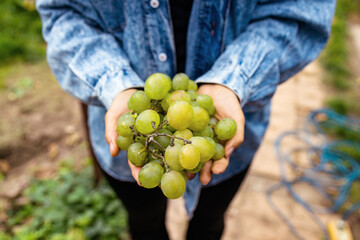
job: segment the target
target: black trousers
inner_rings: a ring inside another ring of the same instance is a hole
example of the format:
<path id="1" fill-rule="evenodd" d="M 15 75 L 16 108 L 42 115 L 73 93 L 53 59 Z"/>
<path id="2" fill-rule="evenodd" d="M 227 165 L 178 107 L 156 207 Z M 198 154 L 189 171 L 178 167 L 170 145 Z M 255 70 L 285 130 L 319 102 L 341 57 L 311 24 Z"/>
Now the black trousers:
<path id="1" fill-rule="evenodd" d="M 167 199 L 161 192 L 160 188 L 148 189 L 141 187 L 134 183 L 120 181 L 115 179 L 104 172 L 106 179 L 126 208 L 128 212 L 130 232 L 133 240 L 165 240 L 169 239 L 165 225 L 165 218 L 167 203 Z M 246 175 L 248 167 L 245 170 L 231 178 L 217 185 L 202 189 L 198 205 L 190 222 L 187 233 L 187 240 L 204 239 L 210 240 L 220 239 L 224 229 L 224 214 Z"/>

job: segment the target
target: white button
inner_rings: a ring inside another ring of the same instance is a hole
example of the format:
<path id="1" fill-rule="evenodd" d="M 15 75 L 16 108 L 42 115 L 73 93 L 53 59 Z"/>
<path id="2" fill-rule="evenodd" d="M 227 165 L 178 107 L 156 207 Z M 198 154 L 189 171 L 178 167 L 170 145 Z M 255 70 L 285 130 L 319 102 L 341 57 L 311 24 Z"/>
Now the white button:
<path id="1" fill-rule="evenodd" d="M 159 1 L 157 0 L 151 0 L 150 2 L 150 6 L 153 8 L 158 8 L 159 6 Z"/>
<path id="2" fill-rule="evenodd" d="M 167 59 L 167 55 L 165 53 L 161 53 L 158 55 L 158 59 L 162 62 L 165 62 Z"/>

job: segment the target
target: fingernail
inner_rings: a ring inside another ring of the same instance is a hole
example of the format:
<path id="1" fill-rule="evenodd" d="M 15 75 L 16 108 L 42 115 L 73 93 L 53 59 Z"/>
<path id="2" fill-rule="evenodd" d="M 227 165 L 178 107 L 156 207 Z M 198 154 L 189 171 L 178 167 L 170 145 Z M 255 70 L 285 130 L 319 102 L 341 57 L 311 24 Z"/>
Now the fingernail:
<path id="1" fill-rule="evenodd" d="M 227 158 L 230 158 L 230 156 L 234 150 L 234 148 L 232 147 L 228 149 L 226 153 Z"/>

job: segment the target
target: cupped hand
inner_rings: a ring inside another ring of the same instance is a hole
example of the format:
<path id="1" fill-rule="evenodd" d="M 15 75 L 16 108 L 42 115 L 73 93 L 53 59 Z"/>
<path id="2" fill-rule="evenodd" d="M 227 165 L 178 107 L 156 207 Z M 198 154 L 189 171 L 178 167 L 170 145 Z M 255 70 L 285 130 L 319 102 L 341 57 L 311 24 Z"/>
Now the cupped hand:
<path id="1" fill-rule="evenodd" d="M 116 143 L 116 139 L 118 135 L 116 130 L 117 126 L 117 122 L 121 115 L 129 111 L 127 103 L 132 94 L 138 90 L 134 89 L 129 89 L 119 93 L 114 99 L 112 103 L 105 116 L 105 138 L 109 146 L 111 155 L 114 157 L 119 154 L 120 150 Z M 131 169 L 132 175 L 139 185 L 140 185 L 138 178 L 138 174 L 141 168 L 134 165 L 129 161 L 128 161 L 130 169 Z"/>
<path id="2" fill-rule="evenodd" d="M 238 99 L 234 92 L 228 88 L 218 84 L 202 84 L 198 90 L 199 94 L 204 94 L 209 95 L 213 99 L 216 112 L 215 117 L 219 120 L 225 118 L 232 118 L 237 124 L 237 130 L 235 134 L 232 138 L 228 140 L 225 146 L 225 155 L 222 159 L 214 161 L 207 161 L 200 172 L 200 181 L 205 185 L 209 183 L 211 179 L 212 173 L 217 174 L 223 173 L 226 169 L 229 163 L 230 156 L 235 148 L 239 147 L 242 143 L 244 138 L 244 132 L 245 118 Z"/>

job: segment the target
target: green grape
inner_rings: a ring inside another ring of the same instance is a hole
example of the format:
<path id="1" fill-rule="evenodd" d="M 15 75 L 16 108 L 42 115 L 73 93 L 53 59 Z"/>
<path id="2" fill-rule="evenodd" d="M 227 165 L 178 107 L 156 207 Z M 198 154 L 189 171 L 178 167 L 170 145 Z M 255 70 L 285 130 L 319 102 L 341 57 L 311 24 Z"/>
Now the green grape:
<path id="1" fill-rule="evenodd" d="M 158 142 L 164 149 L 168 147 L 170 143 L 170 137 L 166 136 L 157 136 L 153 138 L 155 139 L 154 140 Z M 170 130 L 165 129 L 161 129 L 157 131 L 160 133 L 164 133 L 165 134 L 172 135 L 172 132 L 168 131 Z M 158 145 L 154 144 L 155 149 L 156 148 L 161 148 Z"/>
<path id="2" fill-rule="evenodd" d="M 202 168 L 204 164 L 205 163 L 200 162 L 199 163 L 194 169 L 186 170 L 187 172 L 191 173 L 195 173 L 199 172 Z"/>
<path id="3" fill-rule="evenodd" d="M 161 158 L 156 158 L 158 157 L 154 156 L 150 153 L 148 155 L 148 162 L 155 162 L 161 165 L 163 164 L 163 162 Z"/>
<path id="4" fill-rule="evenodd" d="M 146 142 L 146 137 L 144 136 L 138 136 L 135 138 L 135 142 L 138 142 L 143 144 L 144 146 Z"/>
<path id="5" fill-rule="evenodd" d="M 173 170 L 171 170 L 163 175 L 161 179 L 161 189 L 163 193 L 167 198 L 172 199 L 176 199 L 180 197 L 184 194 L 186 186 L 186 182 L 184 178 L 180 172 Z"/>
<path id="6" fill-rule="evenodd" d="M 181 166 L 186 169 L 193 169 L 199 164 L 200 160 L 200 154 L 196 147 L 190 144 L 185 144 L 187 145 L 182 146 L 179 151 L 179 157 Z"/>
<path id="7" fill-rule="evenodd" d="M 201 137 L 195 136 L 190 139 L 191 143 L 192 141 L 191 145 L 195 146 L 198 150 L 200 154 L 200 162 L 205 162 L 212 158 L 212 157 L 215 153 L 216 149 L 216 145 L 215 147 L 214 144 L 207 139 L 203 137 Z"/>
<path id="8" fill-rule="evenodd" d="M 131 129 L 130 130 L 130 126 L 134 126 L 135 124 L 135 119 L 133 115 L 129 113 L 124 113 L 119 119 L 117 123 L 117 131 L 118 135 L 125 137 L 132 137 L 133 135 L 133 133 Z"/>
<path id="9" fill-rule="evenodd" d="M 200 95 L 196 97 L 196 102 L 200 104 L 199 105 L 209 112 L 209 111 L 213 106 L 213 100 L 210 96 L 203 94 L 204 95 Z"/>
<path id="10" fill-rule="evenodd" d="M 214 133 L 212 128 L 209 125 L 207 126 L 201 131 L 195 131 L 193 132 L 194 136 L 199 136 L 212 138 L 214 137 Z"/>
<path id="11" fill-rule="evenodd" d="M 185 171 L 184 170 L 180 170 L 182 171 L 179 171 L 183 177 L 185 181 L 186 184 L 187 181 L 187 176 Z"/>
<path id="12" fill-rule="evenodd" d="M 150 133 L 154 131 L 154 129 L 152 126 L 152 121 L 155 122 L 155 128 L 157 128 L 160 122 L 160 117 L 156 111 L 152 110 L 146 110 L 141 113 L 140 113 L 136 119 L 135 128 L 141 133 L 145 134 Z"/>
<path id="13" fill-rule="evenodd" d="M 171 80 L 166 74 L 160 73 L 154 73 L 148 77 L 145 83 L 144 90 L 145 90 L 145 94 L 151 99 L 160 100 L 164 98 L 168 93 L 171 88 L 172 85 Z"/>
<path id="14" fill-rule="evenodd" d="M 212 150 L 214 154 L 213 155 L 215 154 L 216 150 L 216 143 L 213 138 L 207 137 L 203 137 L 208 140 L 211 145 Z"/>
<path id="15" fill-rule="evenodd" d="M 189 79 L 187 75 L 183 73 L 177 73 L 173 78 L 173 80 L 172 85 L 174 90 L 187 90 L 188 85 L 189 83 Z"/>
<path id="16" fill-rule="evenodd" d="M 136 166 L 142 166 L 147 163 L 148 159 L 146 158 L 147 156 L 147 152 L 146 150 L 142 152 L 140 152 L 144 149 L 144 145 L 140 143 L 134 143 L 130 145 L 128 149 L 128 158 L 130 162 Z"/>
<path id="17" fill-rule="evenodd" d="M 204 108 L 200 107 L 192 107 L 193 109 L 193 118 L 191 124 L 187 127 L 190 129 L 194 131 L 202 131 L 209 123 L 209 116 L 207 112 Z"/>
<path id="18" fill-rule="evenodd" d="M 192 132 L 188 129 L 183 129 L 185 130 L 180 130 L 175 132 L 174 135 L 174 136 L 182 138 L 188 140 L 192 137 L 193 137 L 193 136 Z M 179 139 L 175 139 L 174 142 L 180 144 L 180 145 L 184 145 L 184 141 L 183 141 Z"/>
<path id="19" fill-rule="evenodd" d="M 138 114 L 139 114 L 143 111 L 150 108 L 150 98 L 147 96 L 146 95 L 144 91 L 137 91 L 133 93 L 128 102 L 128 107 L 129 109 L 134 111 Z"/>
<path id="20" fill-rule="evenodd" d="M 152 145 L 150 144 L 148 147 L 148 152 L 152 153 L 150 152 L 156 152 L 157 154 L 158 150 L 159 149 L 157 149 Z"/>
<path id="21" fill-rule="evenodd" d="M 217 143 L 216 144 L 216 150 L 214 156 L 211 158 L 214 160 L 218 160 L 223 158 L 225 154 L 225 152 L 224 148 L 221 144 Z"/>
<path id="22" fill-rule="evenodd" d="M 167 124 L 167 125 L 162 128 L 164 128 L 172 132 L 175 132 L 177 130 L 171 126 L 169 125 L 171 124 Z M 168 119 L 167 115 L 165 115 L 164 120 L 164 121 L 168 121 Z"/>
<path id="23" fill-rule="evenodd" d="M 191 106 L 188 102 L 182 101 L 178 101 L 169 107 L 167 114 L 167 118 L 169 122 L 170 125 L 177 130 L 181 130 L 185 129 L 191 124 L 193 117 L 193 110 Z"/>
<path id="24" fill-rule="evenodd" d="M 192 90 L 197 91 L 198 87 L 195 81 L 191 80 L 189 80 L 187 88 L 187 90 Z"/>
<path id="25" fill-rule="evenodd" d="M 209 115 L 212 116 L 216 113 L 216 110 L 214 106 L 212 106 L 208 111 Z"/>
<path id="26" fill-rule="evenodd" d="M 169 107 L 170 106 L 169 101 L 171 94 L 169 93 L 165 96 L 164 100 L 163 98 L 161 102 L 161 106 L 163 110 L 163 111 L 167 112 Z"/>
<path id="27" fill-rule="evenodd" d="M 214 128 L 215 132 L 215 133 L 220 140 L 227 140 L 231 138 L 235 135 L 237 129 L 237 125 L 235 121 L 233 119 L 229 118 L 224 118 L 217 122 L 217 123 Z"/>
<path id="28" fill-rule="evenodd" d="M 212 145 L 215 150 L 216 147 L 216 143 L 213 138 L 212 138 L 205 136 L 204 138 L 208 140 Z"/>
<path id="29" fill-rule="evenodd" d="M 195 100 L 196 98 L 199 94 L 194 90 L 188 90 L 187 92 L 190 96 L 191 100 Z"/>
<path id="30" fill-rule="evenodd" d="M 128 137 L 118 136 L 116 140 L 116 142 L 119 148 L 124 151 L 127 151 L 129 146 L 133 143 L 133 139 L 132 137 Z"/>
<path id="31" fill-rule="evenodd" d="M 173 146 L 169 146 L 166 148 L 165 155 L 165 161 L 168 166 L 172 169 L 178 171 L 182 170 L 183 168 L 180 163 L 179 155 L 179 151 L 182 145 L 176 144 Z"/>
<path id="32" fill-rule="evenodd" d="M 164 116 L 165 118 L 164 114 L 160 113 L 158 113 L 160 118 L 160 123 L 163 123 L 164 121 Z"/>
<path id="33" fill-rule="evenodd" d="M 191 106 L 194 107 L 200 107 L 200 106 L 197 102 L 193 101 L 191 101 Z"/>
<path id="34" fill-rule="evenodd" d="M 209 121 L 209 125 L 212 127 L 214 127 L 218 121 L 216 118 L 212 117 L 211 117 Z"/>
<path id="35" fill-rule="evenodd" d="M 141 168 L 141 169 L 138 176 L 139 181 L 142 186 L 149 189 L 155 187 L 159 185 L 161 181 L 161 179 L 164 173 L 164 171 L 163 167 L 159 164 L 155 162 L 149 162 Z"/>
<path id="36" fill-rule="evenodd" d="M 171 94 L 169 99 L 168 102 L 170 106 L 177 101 L 185 101 L 189 103 L 191 102 L 191 98 L 189 94 L 183 90 L 177 90 L 172 93 Z"/>

